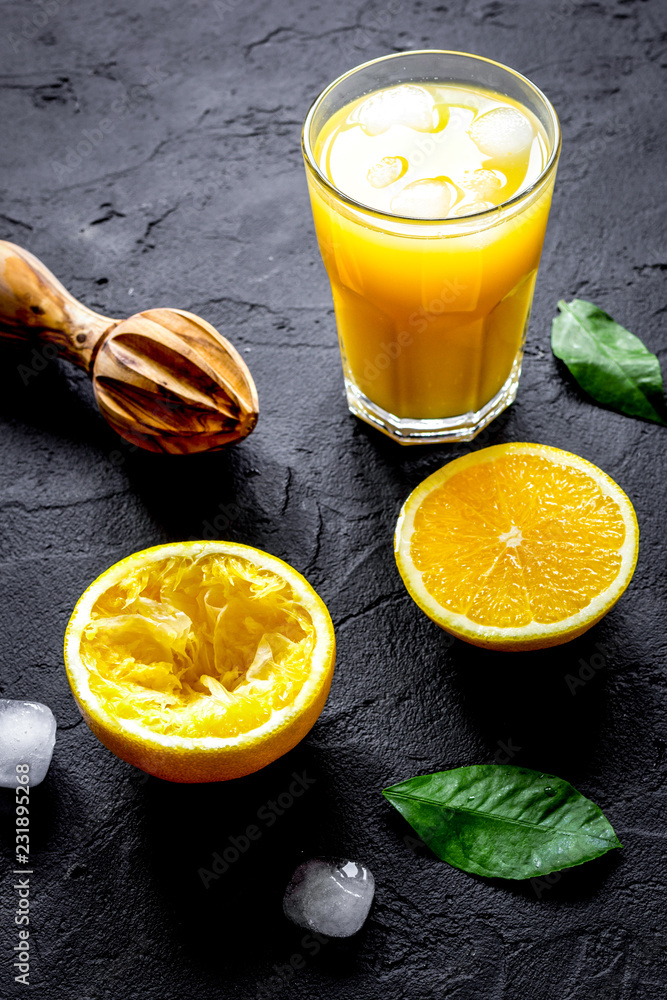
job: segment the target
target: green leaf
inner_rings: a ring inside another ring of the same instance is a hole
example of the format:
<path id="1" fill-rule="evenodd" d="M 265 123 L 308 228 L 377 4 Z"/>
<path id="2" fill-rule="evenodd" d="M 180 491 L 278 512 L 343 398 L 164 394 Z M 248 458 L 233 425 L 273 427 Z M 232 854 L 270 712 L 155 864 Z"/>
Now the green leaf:
<path id="1" fill-rule="evenodd" d="M 475 765 L 412 778 L 384 789 L 383 794 L 402 815 L 437 856 L 455 867 L 478 875 L 516 879 L 526 879 L 581 864 L 622 846 L 600 808 L 560 778 L 512 765 Z"/>
<path id="2" fill-rule="evenodd" d="M 593 304 L 584 300 L 574 299 L 570 304 L 561 300 L 558 304 L 560 312 L 552 322 L 551 344 L 554 355 L 564 362 L 579 385 L 596 401 L 626 415 L 638 417 L 667 426 L 666 422 L 656 409 L 650 398 L 662 396 L 663 382 L 658 358 L 647 349 L 640 339 L 618 324 L 606 313 Z"/>

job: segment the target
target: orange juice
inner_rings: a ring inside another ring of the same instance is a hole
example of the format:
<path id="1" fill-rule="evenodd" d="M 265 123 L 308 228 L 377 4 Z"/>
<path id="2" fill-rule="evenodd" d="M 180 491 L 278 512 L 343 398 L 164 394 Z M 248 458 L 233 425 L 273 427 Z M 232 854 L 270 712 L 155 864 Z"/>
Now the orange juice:
<path id="1" fill-rule="evenodd" d="M 331 284 L 351 409 L 381 426 L 401 440 L 400 426 L 435 421 L 445 430 L 436 439 L 469 437 L 514 396 L 555 174 L 544 183 L 544 172 L 554 148 L 539 118 L 516 99 L 470 83 L 409 81 L 367 92 L 336 109 L 312 138 L 312 156 L 317 169 L 307 171 L 316 232 Z"/>

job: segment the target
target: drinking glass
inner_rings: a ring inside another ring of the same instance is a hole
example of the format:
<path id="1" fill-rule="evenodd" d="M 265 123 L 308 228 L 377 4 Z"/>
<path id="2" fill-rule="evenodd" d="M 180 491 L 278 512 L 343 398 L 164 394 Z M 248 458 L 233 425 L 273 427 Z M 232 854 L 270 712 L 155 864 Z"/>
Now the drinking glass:
<path id="1" fill-rule="evenodd" d="M 515 399 L 537 271 L 548 217 L 561 142 L 558 119 L 550 102 L 534 84 L 512 69 L 486 58 L 461 52 L 426 50 L 397 53 L 368 62 L 340 76 L 317 97 L 304 122 L 302 145 L 317 239 L 332 288 L 349 410 L 402 444 L 470 440 Z M 335 113 L 360 97 L 400 83 L 461 85 L 493 92 L 526 108 L 540 123 L 546 148 L 545 165 L 535 181 L 500 205 L 466 216 L 434 220 L 405 218 L 372 209 L 333 186 L 314 155 L 321 131 Z"/>

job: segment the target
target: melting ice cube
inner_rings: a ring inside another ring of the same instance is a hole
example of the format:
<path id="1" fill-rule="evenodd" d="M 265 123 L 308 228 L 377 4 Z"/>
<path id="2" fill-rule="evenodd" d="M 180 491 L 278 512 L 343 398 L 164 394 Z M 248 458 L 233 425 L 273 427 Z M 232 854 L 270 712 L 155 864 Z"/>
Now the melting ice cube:
<path id="1" fill-rule="evenodd" d="M 375 888 L 374 877 L 368 868 L 358 863 L 341 859 L 314 858 L 298 866 L 285 892 L 283 907 L 286 916 L 296 925 L 322 934 L 329 937 L 348 937 L 359 931 L 367 917 L 373 900 Z"/>
<path id="2" fill-rule="evenodd" d="M 490 170 L 481 168 L 479 169 L 465 171 L 460 182 L 460 186 L 471 192 L 478 198 L 482 200 L 494 197 L 495 193 L 506 183 L 506 178 L 498 171 Z"/>
<path id="3" fill-rule="evenodd" d="M 385 157 L 368 170 L 368 180 L 371 185 L 376 188 L 383 188 L 393 183 L 406 173 L 408 166 L 408 162 L 403 157 L 397 156 L 392 157 Z"/>
<path id="4" fill-rule="evenodd" d="M 462 217 L 472 215 L 486 211 L 495 207 L 497 207 L 493 202 L 482 200 L 477 200 L 473 201 L 466 201 L 457 207 L 453 214 L 457 217 Z"/>
<path id="5" fill-rule="evenodd" d="M 50 708 L 40 703 L 5 699 L 0 699 L 0 787 L 17 787 L 17 764 L 29 764 L 28 778 L 30 787 L 39 784 L 45 777 L 51 760 L 56 734 L 56 721 Z"/>
<path id="6" fill-rule="evenodd" d="M 380 92 L 370 97 L 364 102 L 359 111 L 359 121 L 368 135 L 374 136 L 384 133 L 393 125 L 400 124 L 421 132 L 433 132 L 433 117 L 434 101 L 427 91 L 418 86 L 406 84 Z"/>
<path id="7" fill-rule="evenodd" d="M 530 148 L 535 134 L 532 125 L 526 116 L 514 108 L 505 107 L 492 110 L 476 118 L 469 130 L 470 137 L 484 154 L 495 157 L 503 157 L 521 154 Z"/>
<path id="8" fill-rule="evenodd" d="M 406 185 L 393 198 L 391 202 L 391 210 L 394 214 L 407 218 L 430 219 L 443 219 L 447 217 L 452 201 L 452 197 L 448 179 L 443 177 L 418 180 Z"/>

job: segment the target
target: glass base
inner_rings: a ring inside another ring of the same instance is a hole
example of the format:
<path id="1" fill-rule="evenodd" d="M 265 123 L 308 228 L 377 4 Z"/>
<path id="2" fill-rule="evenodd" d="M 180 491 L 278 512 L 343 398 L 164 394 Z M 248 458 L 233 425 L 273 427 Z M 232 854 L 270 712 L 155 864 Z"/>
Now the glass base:
<path id="1" fill-rule="evenodd" d="M 351 380 L 345 379 L 347 399 L 350 412 L 375 428 L 381 431 L 400 444 L 431 444 L 470 441 L 513 402 L 516 396 L 521 368 L 521 359 L 517 359 L 508 378 L 499 392 L 479 410 L 453 417 L 438 419 L 422 419 L 400 418 L 388 412 L 367 398 Z"/>

